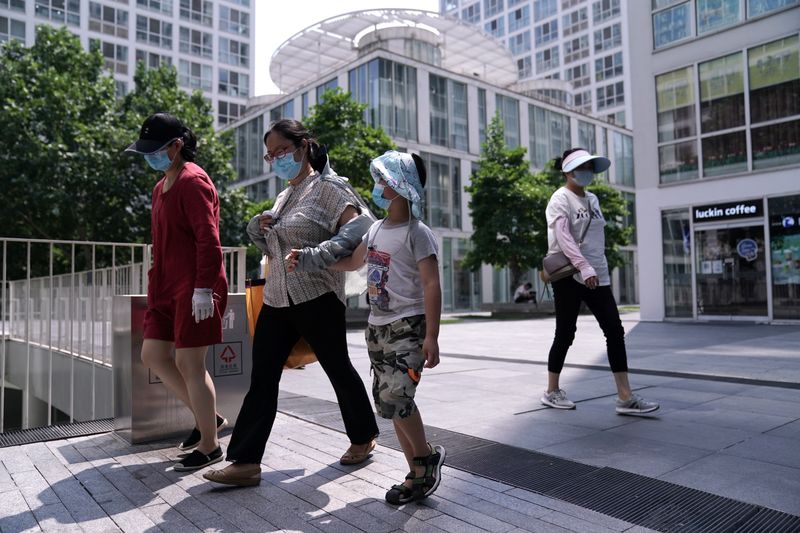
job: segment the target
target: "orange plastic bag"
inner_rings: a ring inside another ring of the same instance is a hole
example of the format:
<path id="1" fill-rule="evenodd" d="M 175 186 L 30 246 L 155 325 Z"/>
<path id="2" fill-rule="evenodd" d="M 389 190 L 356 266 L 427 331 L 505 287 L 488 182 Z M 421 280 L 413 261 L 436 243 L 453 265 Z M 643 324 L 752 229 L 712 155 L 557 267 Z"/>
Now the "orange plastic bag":
<path id="1" fill-rule="evenodd" d="M 246 280 L 246 304 L 249 333 L 252 341 L 257 320 L 263 304 L 263 292 L 265 284 L 265 278 L 251 280 Z M 294 346 L 283 368 L 297 368 L 317 361 L 316 355 L 305 340 L 302 337 Z"/>

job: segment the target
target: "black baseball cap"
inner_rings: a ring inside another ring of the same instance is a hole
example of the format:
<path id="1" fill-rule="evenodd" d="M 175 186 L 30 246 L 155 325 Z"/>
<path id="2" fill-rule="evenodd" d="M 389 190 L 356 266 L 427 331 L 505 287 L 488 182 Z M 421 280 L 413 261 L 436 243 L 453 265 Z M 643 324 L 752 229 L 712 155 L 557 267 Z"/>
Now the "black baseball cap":
<path id="1" fill-rule="evenodd" d="M 126 148 L 125 152 L 132 152 L 140 154 L 152 154 L 161 150 L 172 141 L 182 136 L 185 127 L 179 119 L 168 113 L 156 113 L 147 118 L 142 125 L 140 132 L 139 139 Z"/>

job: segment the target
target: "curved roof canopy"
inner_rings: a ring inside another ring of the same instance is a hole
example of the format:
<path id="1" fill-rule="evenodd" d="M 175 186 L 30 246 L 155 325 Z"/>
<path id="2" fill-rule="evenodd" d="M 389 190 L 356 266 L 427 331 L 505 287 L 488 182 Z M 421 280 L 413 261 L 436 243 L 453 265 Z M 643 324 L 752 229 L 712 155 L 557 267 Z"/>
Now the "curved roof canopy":
<path id="1" fill-rule="evenodd" d="M 418 40 L 429 43 L 437 42 L 442 54 L 442 67 L 447 70 L 470 76 L 476 76 L 499 86 L 506 86 L 518 81 L 517 69 L 510 52 L 497 40 L 473 26 L 456 19 L 442 16 L 436 12 L 398 9 L 356 11 L 326 19 L 299 32 L 280 45 L 272 56 L 270 66 L 270 77 L 283 93 L 288 93 L 314 80 L 324 81 L 323 78 L 344 64 L 357 59 L 361 48 L 382 39 L 396 38 L 400 35 L 409 36 L 409 30 L 398 32 L 400 28 L 411 28 L 418 36 Z"/>

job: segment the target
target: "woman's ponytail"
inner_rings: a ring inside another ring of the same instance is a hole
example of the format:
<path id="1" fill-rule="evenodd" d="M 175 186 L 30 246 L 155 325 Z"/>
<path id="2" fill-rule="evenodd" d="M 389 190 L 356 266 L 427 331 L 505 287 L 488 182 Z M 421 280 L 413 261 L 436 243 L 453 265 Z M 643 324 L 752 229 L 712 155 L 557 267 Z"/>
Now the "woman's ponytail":
<path id="1" fill-rule="evenodd" d="M 182 129 L 182 135 L 181 137 L 184 143 L 180 153 L 183 160 L 189 162 L 194 162 L 197 152 L 197 140 L 195 135 L 192 130 L 184 126 Z"/>

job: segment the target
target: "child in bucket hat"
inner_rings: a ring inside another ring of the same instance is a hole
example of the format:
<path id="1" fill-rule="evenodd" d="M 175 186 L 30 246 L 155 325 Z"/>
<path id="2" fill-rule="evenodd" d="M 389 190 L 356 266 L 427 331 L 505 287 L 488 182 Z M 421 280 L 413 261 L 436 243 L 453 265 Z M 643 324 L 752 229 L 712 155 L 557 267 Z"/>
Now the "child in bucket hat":
<path id="1" fill-rule="evenodd" d="M 328 267 L 335 270 L 355 270 L 367 263 L 368 298 L 371 307 L 366 334 L 367 347 L 373 372 L 373 396 L 377 412 L 382 417 L 392 420 L 409 467 L 405 480 L 389 489 L 386 494 L 386 502 L 398 505 L 425 498 L 438 488 L 446 452 L 442 446 L 433 446 L 427 440 L 421 416 L 414 399 L 424 368 L 432 368 L 439 364 L 438 338 L 441 310 L 441 289 L 438 271 L 438 248 L 436 236 L 423 222 L 426 172 L 420 156 L 394 151 L 389 151 L 371 161 L 370 170 L 375 183 L 371 196 L 378 206 L 387 210 L 387 216 L 372 225 L 352 255 Z"/>

